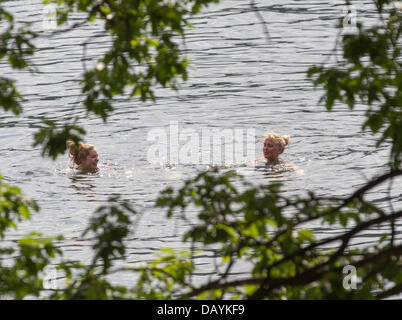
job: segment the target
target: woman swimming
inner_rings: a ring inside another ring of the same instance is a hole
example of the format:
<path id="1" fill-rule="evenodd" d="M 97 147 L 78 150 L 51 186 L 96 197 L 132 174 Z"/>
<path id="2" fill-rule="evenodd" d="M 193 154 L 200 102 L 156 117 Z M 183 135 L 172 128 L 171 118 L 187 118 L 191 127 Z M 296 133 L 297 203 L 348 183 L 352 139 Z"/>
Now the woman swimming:
<path id="1" fill-rule="evenodd" d="M 97 165 L 99 160 L 98 158 L 98 154 L 94 145 L 89 144 L 85 144 L 80 141 L 77 146 L 75 142 L 70 139 L 67 143 L 67 148 L 69 152 L 69 156 L 76 166 L 77 170 L 83 173 L 94 173 L 98 171 Z"/>
<path id="2" fill-rule="evenodd" d="M 285 135 L 283 136 L 279 134 L 270 132 L 265 136 L 263 148 L 264 158 L 255 159 L 258 161 L 265 159 L 268 166 L 269 165 L 276 165 L 284 162 L 279 159 L 279 155 L 282 154 L 285 148 L 289 144 L 290 136 Z"/>
<path id="3" fill-rule="evenodd" d="M 280 167 L 280 170 L 291 171 L 295 172 L 299 175 L 304 175 L 304 170 L 300 170 L 297 166 L 290 161 L 287 160 L 285 161 L 279 159 L 279 155 L 282 154 L 285 148 L 288 144 L 291 136 L 285 135 L 279 135 L 281 134 L 271 132 L 266 135 L 264 139 L 264 143 L 263 148 L 264 158 L 260 158 L 255 160 L 257 161 L 266 160 L 266 166 L 275 167 Z"/>

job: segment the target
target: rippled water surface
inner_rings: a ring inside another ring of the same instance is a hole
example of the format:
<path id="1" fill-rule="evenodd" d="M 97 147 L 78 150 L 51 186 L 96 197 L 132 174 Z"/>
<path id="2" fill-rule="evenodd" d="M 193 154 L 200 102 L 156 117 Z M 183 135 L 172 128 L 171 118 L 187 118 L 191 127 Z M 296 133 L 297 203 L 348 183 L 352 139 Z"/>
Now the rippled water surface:
<path id="1" fill-rule="evenodd" d="M 308 67 L 327 60 L 334 46 L 338 32 L 335 26 L 343 8 L 343 1 L 273 1 L 255 1 L 268 27 L 271 38 L 268 42 L 261 22 L 251 8 L 248 0 L 224 0 L 193 19 L 194 29 L 188 30 L 185 42 L 180 41 L 184 53 L 191 61 L 189 80 L 176 92 L 160 88 L 156 90 L 157 99 L 155 103 L 121 99 L 116 102 L 115 111 L 106 124 L 92 115 L 88 117 L 78 103 L 81 99 L 79 81 L 83 68 L 93 66 L 102 53 L 108 49 L 109 39 L 101 30 L 101 23 L 83 26 L 69 32 L 50 37 L 48 31 L 43 31 L 44 12 L 39 1 L 10 1 L 3 4 L 22 21 L 31 21 L 34 29 L 44 33 L 36 43 L 38 50 L 33 61 L 40 73 L 12 72 L 1 61 L 2 73 L 17 79 L 19 88 L 26 98 L 23 115 L 18 117 L 0 111 L 0 170 L 6 182 L 20 186 L 26 194 L 38 201 L 41 209 L 30 221 L 22 223 L 17 231 L 11 233 L 8 239 L 14 240 L 29 231 L 36 230 L 48 235 L 63 234 L 66 239 L 63 243 L 66 257 L 87 262 L 90 258 L 90 241 L 79 238 L 92 212 L 107 201 L 109 196 L 119 194 L 144 213 L 128 245 L 127 262 L 148 261 L 155 250 L 166 247 L 181 248 L 180 235 L 187 227 L 186 223 L 175 218 L 167 219 L 164 213 L 154 208 L 154 201 L 159 191 L 169 186 L 180 187 L 182 182 L 208 166 L 204 163 L 171 165 L 167 166 L 150 163 L 148 153 L 154 142 L 147 139 L 152 132 L 169 132 L 171 124 L 177 123 L 179 131 L 191 130 L 201 136 L 203 131 L 222 130 L 255 130 L 255 157 L 262 157 L 262 138 L 266 132 L 274 131 L 291 136 L 290 143 L 282 157 L 298 166 L 298 172 L 288 170 L 273 172 L 265 168 L 226 163 L 226 167 L 237 170 L 253 183 L 283 182 L 286 194 L 304 194 L 308 189 L 320 195 L 346 195 L 383 170 L 387 162 L 389 150 L 387 146 L 375 148 L 375 137 L 360 129 L 364 116 L 364 106 L 351 111 L 345 106 L 337 106 L 334 112 L 329 113 L 317 103 L 323 91 L 314 88 L 306 76 Z M 96 146 L 100 157 L 100 174 L 91 176 L 74 175 L 70 173 L 67 155 L 54 161 L 42 158 L 40 147 L 32 147 L 33 135 L 37 130 L 43 116 L 56 120 L 67 121 L 78 115 L 87 132 L 86 140 Z M 371 24 L 374 11 L 368 1 L 363 1 L 357 17 Z M 386 206 L 387 189 L 375 190 L 371 195 Z M 130 279 L 128 275 L 120 275 L 119 279 L 128 284 Z M 402 191 L 394 184 L 396 195 Z M 84 42 L 88 42 L 86 51 L 82 49 Z M 370 241 L 370 234 L 361 241 Z M 206 259 L 213 253 L 205 252 Z M 200 264 L 208 263 L 201 259 Z"/>

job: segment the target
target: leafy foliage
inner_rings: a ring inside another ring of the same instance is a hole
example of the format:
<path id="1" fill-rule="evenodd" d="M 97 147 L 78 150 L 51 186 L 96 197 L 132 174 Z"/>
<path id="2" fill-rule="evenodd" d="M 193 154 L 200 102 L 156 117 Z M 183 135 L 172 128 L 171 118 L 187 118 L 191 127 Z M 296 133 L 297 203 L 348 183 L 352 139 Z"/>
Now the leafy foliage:
<path id="1" fill-rule="evenodd" d="M 129 235 L 129 229 L 133 221 L 132 216 L 137 213 L 128 202 L 122 201 L 117 197 L 113 197 L 109 199 L 110 205 L 100 207 L 90 221 L 89 225 L 82 235 L 82 238 L 92 232 L 95 240 L 93 246 L 94 255 L 91 264 L 87 266 L 69 261 L 64 261 L 59 264 L 59 270 L 63 272 L 68 280 L 66 287 L 62 290 L 58 290 L 50 297 L 53 299 L 99 299 L 122 298 L 127 290 L 126 288 L 112 285 L 106 278 L 109 273 L 114 260 L 121 259 L 124 257 L 125 251 L 124 239 Z"/>
<path id="2" fill-rule="evenodd" d="M 0 221 L 0 239 L 4 239 L 6 229 L 11 227 L 16 228 L 15 222 L 19 222 L 23 219 L 27 219 L 30 217 L 30 213 L 29 208 L 30 208 L 36 211 L 39 209 L 37 205 L 34 201 L 27 199 L 21 194 L 21 189 L 15 186 L 11 186 L 2 182 L 2 176 L 0 176 L 0 214 L 1 212 Z"/>
<path id="3" fill-rule="evenodd" d="M 0 8 L 0 21 L 2 24 L 2 32 L 0 35 L 0 60 L 6 58 L 10 66 L 14 69 L 21 69 L 28 68 L 32 69 L 29 62 L 28 57 L 34 54 L 35 48 L 31 41 L 38 36 L 33 32 L 29 30 L 25 30 L 26 26 L 16 29 L 14 22 L 13 16 L 1 7 Z M 6 111 L 10 110 L 17 115 L 21 113 L 22 109 L 20 104 L 21 96 L 16 89 L 14 81 L 8 78 L 0 77 L 0 108 L 2 108 Z"/>
<path id="4" fill-rule="evenodd" d="M 0 254 L 3 258 L 0 264 L 0 295 L 20 299 L 28 295 L 39 295 L 43 287 L 43 281 L 40 274 L 51 261 L 62 252 L 54 246 L 51 238 L 43 238 L 40 233 L 31 233 L 18 241 L 17 248 L 13 247 L 1 247 Z M 15 222 L 30 218 L 30 209 L 38 212 L 38 207 L 35 202 L 27 199 L 22 195 L 20 189 L 3 183 L 0 176 L 0 240 L 4 240 L 7 229 L 11 228 L 17 228 Z M 11 259 L 12 255 L 16 257 L 10 266 L 3 264 L 3 259 Z M 61 237 L 57 237 L 56 240 L 61 240 Z"/>
<path id="5" fill-rule="evenodd" d="M 400 257 L 402 246 L 394 244 L 391 227 L 388 234 L 378 235 L 378 242 L 351 249 L 352 240 L 371 227 L 379 226 L 401 218 L 402 211 L 388 213 L 363 199 L 365 193 L 389 178 L 402 175 L 402 171 L 396 171 L 377 178 L 368 186 L 358 190 L 349 199 L 320 198 L 312 194 L 307 198 L 290 199 L 283 196 L 279 185 L 258 186 L 250 188 L 248 183 L 239 178 L 242 183 L 237 189 L 231 181 L 235 177 L 232 171 L 222 175 L 215 172 L 200 173 L 197 177 L 186 182 L 183 188 L 174 193 L 170 188 L 164 191 L 158 201 L 158 205 L 168 208 L 167 215 L 182 215 L 183 220 L 192 213 L 191 204 L 198 207 L 198 217 L 200 222 L 185 234 L 184 241 L 201 242 L 205 247 L 211 246 L 219 253 L 226 270 L 220 273 L 218 279 L 187 291 L 181 297 L 216 297 L 216 289 L 220 294 L 219 298 L 223 298 L 225 293 L 240 298 L 298 299 L 319 298 L 376 298 L 375 290 L 386 281 L 388 285 L 400 286 L 399 272 L 394 272 L 402 265 Z M 359 277 L 370 282 L 362 281 L 362 286 L 351 292 L 347 292 L 342 285 L 342 268 L 347 265 L 359 266 Z M 303 226 L 316 221 L 324 227 L 341 226 L 348 228 L 345 232 L 339 235 L 316 239 L 313 233 Z M 249 277 L 233 280 L 227 279 L 234 265 L 252 261 Z M 371 273 L 378 265 L 378 261 L 387 261 L 394 271 L 388 274 L 386 270 L 376 270 L 375 276 Z M 337 249 L 324 249 L 329 246 Z"/>
<path id="6" fill-rule="evenodd" d="M 52 157 L 54 160 L 60 153 L 64 153 L 67 147 L 65 142 L 69 139 L 76 142 L 80 141 L 80 135 L 85 134 L 85 130 L 74 123 L 72 124 L 64 124 L 61 129 L 54 121 L 43 119 L 42 121 L 44 125 L 39 132 L 35 133 L 34 138 L 35 139 L 34 146 L 43 145 L 42 155 Z"/>
<path id="7" fill-rule="evenodd" d="M 387 20 L 382 15 L 386 5 L 393 5 L 391 1 L 375 1 L 382 23 L 366 29 L 361 22 L 357 25 L 358 33 L 343 35 L 343 60 L 331 67 L 327 66 L 315 66 L 309 69 L 308 75 L 314 78 L 314 85 L 323 85 L 325 92 L 320 101 L 325 103 L 327 109 L 331 111 L 337 101 L 347 104 L 352 110 L 356 104 L 361 103 L 367 106 L 366 120 L 363 124 L 363 129 L 369 129 L 374 133 L 381 133 L 377 146 L 382 145 L 386 141 L 391 141 L 392 149 L 390 162 L 393 168 L 399 168 L 401 163 L 402 145 L 402 109 L 401 42 L 400 38 L 402 30 L 401 15 L 395 8 L 387 10 Z"/>

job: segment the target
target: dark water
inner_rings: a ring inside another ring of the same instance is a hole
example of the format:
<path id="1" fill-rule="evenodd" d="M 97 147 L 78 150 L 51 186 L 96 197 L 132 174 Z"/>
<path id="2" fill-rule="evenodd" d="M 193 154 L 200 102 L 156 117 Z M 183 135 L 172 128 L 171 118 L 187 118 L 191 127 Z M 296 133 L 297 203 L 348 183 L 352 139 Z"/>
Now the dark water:
<path id="1" fill-rule="evenodd" d="M 153 134 L 165 133 L 168 138 L 173 124 L 178 126 L 179 134 L 202 137 L 205 132 L 234 133 L 238 131 L 256 133 L 251 150 L 255 147 L 255 157 L 262 157 L 262 139 L 265 133 L 274 131 L 291 136 L 290 144 L 281 157 L 298 165 L 300 172 L 287 171 L 276 173 L 233 161 L 223 161 L 227 168 L 236 170 L 255 183 L 283 182 L 285 193 L 299 196 L 309 190 L 321 195 L 345 195 L 385 169 L 390 147 L 375 148 L 375 136 L 361 130 L 365 110 L 362 105 L 351 112 L 346 106 L 337 106 L 334 112 L 329 113 L 317 103 L 323 91 L 314 88 L 306 76 L 308 67 L 329 59 L 338 33 L 335 24 L 343 12 L 343 1 L 256 1 L 269 30 L 271 41 L 267 41 L 262 24 L 246 0 L 226 0 L 193 19 L 194 29 L 188 31 L 186 41 L 180 43 L 191 62 L 189 80 L 176 92 L 158 88 L 156 103 L 120 99 L 115 103 L 116 110 L 106 124 L 94 116 L 87 117 L 85 111 L 76 103 L 81 100 L 79 81 L 84 65 L 90 68 L 108 47 L 108 38 L 101 32 L 100 23 L 81 27 L 67 33 L 48 38 L 51 30 L 44 29 L 44 12 L 39 1 L 9 1 L 4 4 L 22 21 L 32 21 L 34 28 L 45 34 L 37 42 L 38 52 L 33 61 L 41 73 L 12 72 L 2 63 L 2 73 L 17 79 L 20 90 L 25 95 L 24 114 L 18 117 L 0 112 L 0 171 L 7 183 L 21 186 L 25 193 L 39 202 L 42 211 L 9 235 L 8 240 L 14 240 L 29 231 L 36 230 L 48 235 L 64 234 L 65 239 L 62 244 L 66 257 L 87 262 L 91 259 L 90 241 L 80 237 L 92 212 L 116 193 L 144 212 L 128 245 L 127 262 L 132 263 L 148 261 L 156 250 L 167 247 L 183 248 L 179 235 L 189 227 L 177 218 L 166 219 L 165 213 L 154 208 L 154 201 L 159 191 L 168 186 L 180 186 L 184 180 L 207 168 L 208 163 L 185 161 L 161 165 L 150 161 L 149 151 L 155 143 L 148 138 Z M 76 176 L 69 172 L 67 155 L 54 161 L 40 157 L 40 149 L 32 147 L 33 136 L 43 116 L 65 122 L 77 116 L 87 131 L 86 141 L 96 145 L 100 158 L 100 174 L 95 176 Z M 363 1 L 357 12 L 358 19 L 373 24 L 374 11 L 369 1 Z M 369 195 L 386 207 L 387 189 L 386 185 Z M 208 150 L 186 140 L 179 143 L 179 150 L 185 145 L 204 154 L 221 152 L 214 149 Z M 210 262 L 213 251 L 207 251 L 199 263 L 206 275 L 213 267 Z M 114 279 L 129 285 L 131 279 L 129 274 L 118 274 Z M 381 230 L 374 230 L 362 237 L 361 242 L 366 243 Z M 400 180 L 394 182 L 395 197 L 402 191 Z M 311 225 L 320 235 L 330 232 Z M 90 39 L 85 53 L 81 44 Z"/>

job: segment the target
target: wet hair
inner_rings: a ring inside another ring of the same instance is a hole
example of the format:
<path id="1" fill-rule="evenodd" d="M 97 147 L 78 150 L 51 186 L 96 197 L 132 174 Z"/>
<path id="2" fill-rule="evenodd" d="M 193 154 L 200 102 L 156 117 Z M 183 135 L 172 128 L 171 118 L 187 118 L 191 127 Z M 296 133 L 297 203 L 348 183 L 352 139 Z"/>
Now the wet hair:
<path id="1" fill-rule="evenodd" d="M 80 165 L 86 158 L 89 154 L 90 151 L 96 149 L 94 145 L 89 144 L 85 144 L 81 142 L 78 142 L 78 147 L 73 140 L 68 140 L 67 143 L 67 147 L 69 154 L 70 159 L 77 165 Z"/>
<path id="2" fill-rule="evenodd" d="M 277 133 L 271 132 L 267 134 L 266 135 L 264 139 L 264 143 L 267 138 L 271 138 L 274 142 L 274 143 L 278 145 L 283 149 L 288 145 L 290 138 L 291 137 L 287 135 L 283 135 L 283 136 Z"/>

